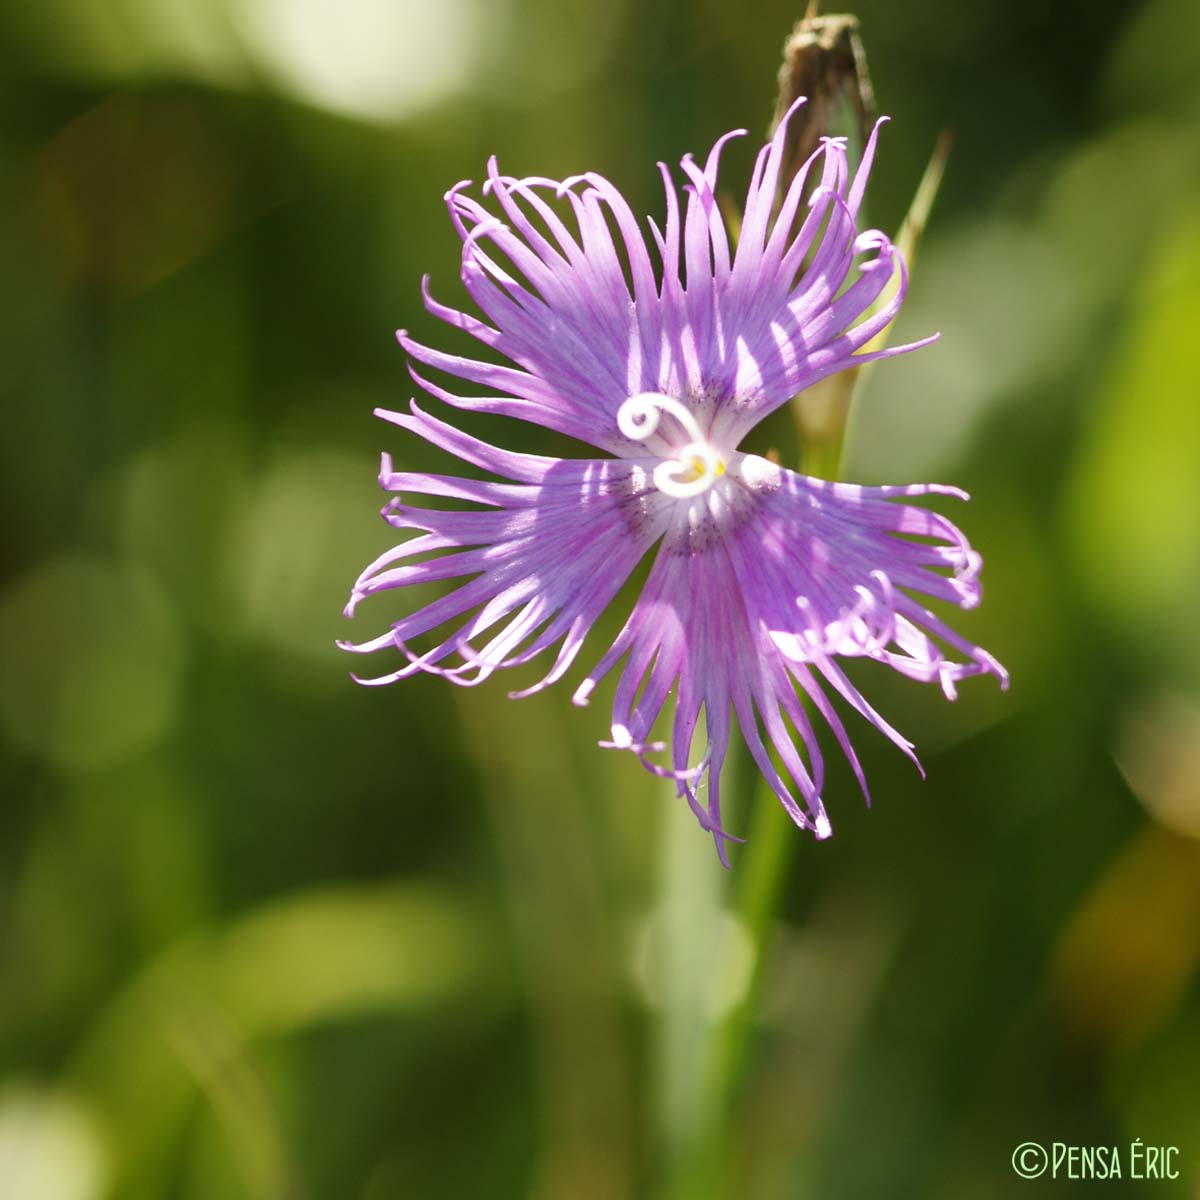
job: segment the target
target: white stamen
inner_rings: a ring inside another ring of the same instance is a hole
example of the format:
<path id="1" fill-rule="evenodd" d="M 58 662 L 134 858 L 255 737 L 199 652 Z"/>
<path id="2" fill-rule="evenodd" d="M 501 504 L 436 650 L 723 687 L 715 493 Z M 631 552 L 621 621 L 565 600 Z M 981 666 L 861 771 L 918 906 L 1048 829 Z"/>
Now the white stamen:
<path id="1" fill-rule="evenodd" d="M 636 441 L 646 441 L 657 431 L 663 413 L 673 416 L 691 440 L 655 467 L 653 474 L 654 483 L 663 493 L 674 498 L 691 498 L 706 492 L 724 470 L 724 462 L 714 448 L 707 443 L 696 419 L 684 404 L 673 398 L 659 393 L 643 393 L 624 400 L 617 413 L 618 427 L 625 436 Z"/>
<path id="2" fill-rule="evenodd" d="M 753 490 L 775 490 L 782 481 L 782 471 L 779 465 L 759 456 L 750 454 L 741 461 L 740 471 L 743 482 Z"/>

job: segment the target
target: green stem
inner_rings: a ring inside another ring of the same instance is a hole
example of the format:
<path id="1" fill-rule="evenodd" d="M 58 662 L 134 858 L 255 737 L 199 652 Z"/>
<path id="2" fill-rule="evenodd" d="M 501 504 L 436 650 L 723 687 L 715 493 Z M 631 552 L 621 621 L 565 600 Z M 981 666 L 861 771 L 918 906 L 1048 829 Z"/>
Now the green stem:
<path id="1" fill-rule="evenodd" d="M 733 1134 L 731 1123 L 732 1101 L 747 1059 L 753 1017 L 757 1009 L 770 956 L 769 951 L 773 920 L 783 888 L 786 868 L 791 859 L 796 829 L 762 783 L 755 790 L 756 813 L 734 891 L 733 911 L 750 948 L 750 966 L 744 993 L 725 1017 L 711 1028 L 706 1055 L 706 1087 L 710 1128 L 707 1140 L 718 1159 L 713 1165 L 714 1197 L 724 1190 L 717 1176 L 720 1162 L 728 1162 L 726 1153 Z"/>
<path id="2" fill-rule="evenodd" d="M 796 829 L 756 770 L 745 790 L 751 794 L 754 813 L 747 846 L 738 857 L 735 871 L 722 881 L 709 847 L 699 847 L 690 813 L 675 803 L 664 840 L 663 885 L 660 918 L 664 927 L 667 983 L 660 1035 L 659 1111 L 667 1159 L 666 1200 L 720 1200 L 722 1196 L 736 1197 L 736 1180 L 726 1177 L 733 1138 L 733 1100 L 746 1064 L 754 1019 L 769 964 L 773 924 L 796 839 Z M 715 972 L 731 969 L 729 947 L 722 945 L 720 888 L 724 882 L 727 894 L 724 910 L 733 914 L 748 960 L 744 990 L 729 1009 L 715 1018 L 707 1011 Z M 839 444 L 817 444 L 805 455 L 804 472 L 829 479 L 837 478 L 841 448 Z M 696 853 L 707 854 L 710 871 L 695 859 Z"/>
<path id="3" fill-rule="evenodd" d="M 674 916 L 665 954 L 666 972 L 673 980 L 663 1008 L 660 1111 L 664 1141 L 668 1148 L 666 1200 L 736 1200 L 740 1193 L 730 1153 L 735 1134 L 735 1096 L 746 1068 L 752 1028 L 768 966 L 773 924 L 797 832 L 760 778 L 744 790 L 754 797 L 754 815 L 748 845 L 737 858 L 735 872 L 724 884 L 729 895 L 722 909 L 720 880 L 696 867 L 690 855 L 699 851 L 690 821 L 673 821 L 667 835 L 663 911 Z M 838 479 L 856 392 L 864 371 L 859 365 L 816 385 L 792 405 L 803 452 L 800 468 L 804 474 L 831 481 Z M 732 960 L 720 934 L 723 912 L 730 913 L 738 925 L 749 964 L 742 993 L 728 1010 L 714 1018 L 709 1003 L 713 974 L 731 970 Z M 943 136 L 931 159 L 897 240 L 911 266 L 943 173 L 950 139 Z M 867 348 L 880 349 L 888 338 L 884 331 Z M 691 838 L 694 849 L 671 844 L 678 837 Z M 680 938 L 687 951 L 671 950 L 671 938 Z"/>

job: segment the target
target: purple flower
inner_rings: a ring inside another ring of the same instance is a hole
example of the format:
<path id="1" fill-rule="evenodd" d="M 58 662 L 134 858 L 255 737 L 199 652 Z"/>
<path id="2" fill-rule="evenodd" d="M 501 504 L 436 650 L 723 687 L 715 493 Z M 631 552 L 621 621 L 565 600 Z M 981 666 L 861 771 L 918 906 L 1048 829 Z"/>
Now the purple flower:
<path id="1" fill-rule="evenodd" d="M 856 228 L 879 126 L 851 179 L 843 141 L 827 139 L 790 184 L 774 217 L 786 120 L 758 155 L 736 243 L 732 246 L 715 195 L 721 138 L 702 169 L 686 156 L 684 208 L 665 165 L 666 228 L 651 223 L 659 270 L 630 207 L 611 183 L 594 173 L 557 182 L 502 176 L 492 159 L 483 192 L 497 213 L 456 185 L 447 195 L 450 216 L 463 242 L 461 279 L 486 320 L 443 306 L 422 286 L 427 310 L 515 364 L 505 365 L 442 353 L 399 333 L 414 379 L 430 395 L 455 407 L 529 420 L 596 447 L 604 457 L 559 460 L 498 449 L 410 405 L 409 413 L 377 413 L 502 482 L 394 470 L 385 454 L 379 481 L 393 496 L 382 514 L 394 527 L 418 533 L 370 564 L 355 584 L 346 612 L 374 593 L 445 579 L 464 582 L 397 621 L 380 637 L 346 650 L 400 652 L 399 669 L 363 683 L 386 684 L 425 670 L 468 687 L 553 650 L 553 663 L 542 681 L 512 696 L 538 692 L 568 672 L 593 625 L 645 555 L 654 553 L 647 580 L 621 632 L 574 694 L 585 705 L 597 682 L 619 666 L 608 746 L 632 751 L 653 773 L 673 779 L 726 862 L 718 785 L 735 714 L 751 754 L 793 821 L 823 839 L 832 831 L 822 800 L 823 760 L 809 711 L 827 723 L 866 793 L 862 768 L 829 693 L 835 693 L 915 760 L 911 747 L 846 677 L 838 658 L 869 657 L 954 696 L 958 680 L 986 672 L 1008 682 L 1002 666 L 928 610 L 927 597 L 969 608 L 980 601 L 980 557 L 950 520 L 910 501 L 931 494 L 968 498 L 958 489 L 933 485 L 864 487 L 809 478 L 737 449 L 748 432 L 769 413 L 830 373 L 926 345 L 862 351 L 897 313 L 906 288 L 905 264 L 884 233 Z M 429 368 L 492 394 L 460 396 L 426 377 Z M 466 501 L 470 508 L 411 507 L 406 494 Z M 675 691 L 668 749 L 651 731 Z M 704 750 L 693 764 L 688 756 L 703 713 Z M 414 639 L 440 629 L 427 650 L 413 649 Z M 875 306 L 898 271 L 897 294 Z M 819 181 L 804 201 L 805 179 L 820 170 Z"/>

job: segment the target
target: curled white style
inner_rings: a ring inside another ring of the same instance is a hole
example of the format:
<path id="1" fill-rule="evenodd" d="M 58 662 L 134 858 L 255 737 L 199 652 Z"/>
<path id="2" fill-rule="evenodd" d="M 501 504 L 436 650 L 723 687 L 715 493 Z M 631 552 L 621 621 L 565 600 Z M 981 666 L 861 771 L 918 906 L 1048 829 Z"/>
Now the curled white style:
<path id="1" fill-rule="evenodd" d="M 626 399 L 617 412 L 618 427 L 625 436 L 636 441 L 645 441 L 656 432 L 663 414 L 668 414 L 676 420 L 691 440 L 657 465 L 653 473 L 654 484 L 666 495 L 683 499 L 695 497 L 708 490 L 725 469 L 724 461 L 713 447 L 707 442 L 695 418 L 685 405 L 676 399 L 659 393 L 642 393 Z"/>

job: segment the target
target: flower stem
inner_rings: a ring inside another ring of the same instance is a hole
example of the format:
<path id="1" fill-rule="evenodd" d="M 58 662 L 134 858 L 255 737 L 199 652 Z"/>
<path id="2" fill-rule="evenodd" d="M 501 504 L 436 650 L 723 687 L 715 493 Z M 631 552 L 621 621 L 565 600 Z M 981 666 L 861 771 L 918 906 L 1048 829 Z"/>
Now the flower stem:
<path id="1" fill-rule="evenodd" d="M 751 763 L 742 793 L 751 796 L 753 817 L 747 845 L 725 882 L 726 899 L 722 910 L 720 898 L 721 882 L 710 848 L 697 845 L 694 824 L 682 805 L 673 804 L 664 840 L 663 887 L 660 915 L 666 940 L 666 987 L 660 1034 L 660 1128 L 667 1154 L 666 1200 L 736 1200 L 737 1188 L 730 1155 L 735 1140 L 734 1099 L 747 1061 L 753 1021 L 768 968 L 773 924 L 798 832 Z M 801 466 L 805 473 L 831 480 L 839 476 L 844 420 L 838 422 L 837 436 L 807 443 Z M 724 1008 L 711 1001 L 723 974 L 738 972 L 743 986 Z M 734 919 L 726 924 L 735 931 L 737 945 L 722 935 L 722 912 Z M 711 869 L 706 872 L 695 856 L 707 853 Z"/>

